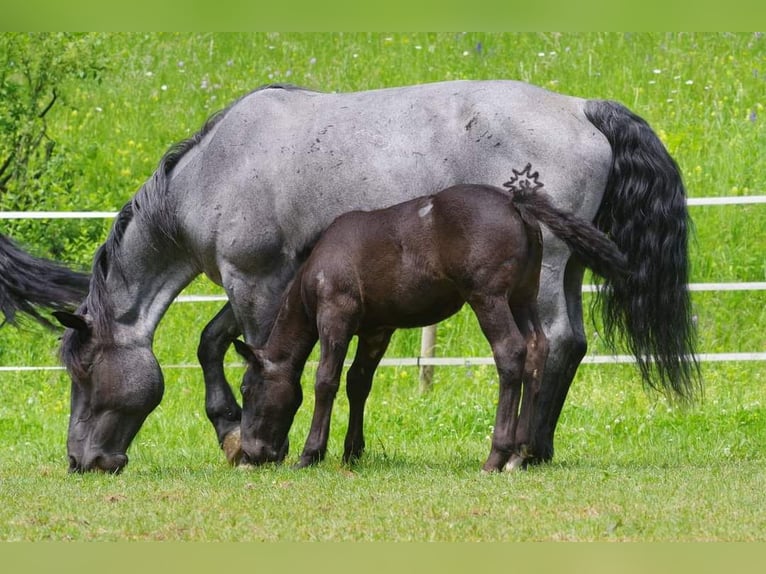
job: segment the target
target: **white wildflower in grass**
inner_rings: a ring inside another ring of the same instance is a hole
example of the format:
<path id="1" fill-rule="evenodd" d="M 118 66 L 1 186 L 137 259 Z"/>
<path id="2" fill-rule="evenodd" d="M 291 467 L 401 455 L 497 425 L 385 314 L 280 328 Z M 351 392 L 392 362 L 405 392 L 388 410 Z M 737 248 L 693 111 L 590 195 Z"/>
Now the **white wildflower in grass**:
<path id="1" fill-rule="evenodd" d="M 161 86 L 161 90 L 163 91 L 167 91 L 168 87 L 168 86 L 164 84 Z"/>
<path id="2" fill-rule="evenodd" d="M 146 73 L 145 71 L 145 76 L 148 77 L 152 77 L 154 75 L 152 71 L 147 71 Z"/>
<path id="3" fill-rule="evenodd" d="M 656 74 L 661 74 L 662 72 L 662 70 L 660 69 L 653 69 L 653 73 Z"/>
<path id="4" fill-rule="evenodd" d="M 317 60 L 316 59 L 315 57 L 311 57 L 309 61 L 309 65 L 315 65 Z"/>
<path id="5" fill-rule="evenodd" d="M 693 85 L 693 80 L 686 80 L 685 83 L 687 85 Z"/>

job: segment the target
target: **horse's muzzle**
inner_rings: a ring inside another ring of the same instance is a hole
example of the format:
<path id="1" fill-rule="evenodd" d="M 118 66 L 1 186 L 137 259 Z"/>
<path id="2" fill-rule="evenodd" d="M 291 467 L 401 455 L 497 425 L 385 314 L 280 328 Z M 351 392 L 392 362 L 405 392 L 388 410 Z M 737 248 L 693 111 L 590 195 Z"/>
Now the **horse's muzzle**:
<path id="1" fill-rule="evenodd" d="M 80 460 L 73 456 L 69 455 L 69 473 L 102 472 L 112 474 L 117 474 L 121 472 L 128 463 L 128 459 L 127 455 L 118 453 L 100 454 L 86 459 Z"/>

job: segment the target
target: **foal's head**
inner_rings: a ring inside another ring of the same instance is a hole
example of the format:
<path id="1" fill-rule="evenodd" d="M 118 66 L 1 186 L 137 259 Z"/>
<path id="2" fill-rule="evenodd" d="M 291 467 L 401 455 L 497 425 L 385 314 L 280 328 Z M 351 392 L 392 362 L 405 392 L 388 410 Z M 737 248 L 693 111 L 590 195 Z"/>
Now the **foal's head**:
<path id="1" fill-rule="evenodd" d="M 287 366 L 274 363 L 265 357 L 264 353 L 239 340 L 235 340 L 234 345 L 237 351 L 248 363 L 241 388 L 243 407 L 242 422 L 242 463 L 258 465 L 270 462 L 282 462 L 288 452 L 288 434 L 295 415 L 302 401 L 302 390 L 300 385 L 291 380 Z"/>

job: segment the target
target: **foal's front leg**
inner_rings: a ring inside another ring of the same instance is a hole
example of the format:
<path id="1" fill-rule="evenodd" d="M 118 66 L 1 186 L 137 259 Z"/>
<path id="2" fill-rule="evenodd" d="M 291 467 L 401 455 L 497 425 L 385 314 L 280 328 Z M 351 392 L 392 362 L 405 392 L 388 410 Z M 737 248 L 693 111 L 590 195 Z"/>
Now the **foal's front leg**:
<path id="1" fill-rule="evenodd" d="M 339 385 L 343 364 L 351 337 L 353 332 L 345 322 L 336 318 L 326 316 L 318 318 L 318 326 L 320 345 L 320 360 L 317 370 L 315 386 L 315 406 L 309 434 L 299 461 L 295 468 L 303 468 L 322 461 L 326 454 L 330 428 L 332 407 Z"/>
<path id="2" fill-rule="evenodd" d="M 349 421 L 344 446 L 343 462 L 348 464 L 353 462 L 361 456 L 364 450 L 365 444 L 363 432 L 363 425 L 365 404 L 370 392 L 375 371 L 387 348 L 394 330 L 382 330 L 372 333 L 359 334 L 356 355 L 347 375 L 347 385 L 346 389 L 349 402 Z"/>
<path id="3" fill-rule="evenodd" d="M 476 296 L 468 301 L 476 315 L 483 333 L 491 346 L 499 378 L 499 398 L 490 454 L 483 467 L 484 472 L 501 471 L 514 451 L 516 431 L 526 349 L 526 342 L 515 322 L 506 298 L 502 296 Z"/>

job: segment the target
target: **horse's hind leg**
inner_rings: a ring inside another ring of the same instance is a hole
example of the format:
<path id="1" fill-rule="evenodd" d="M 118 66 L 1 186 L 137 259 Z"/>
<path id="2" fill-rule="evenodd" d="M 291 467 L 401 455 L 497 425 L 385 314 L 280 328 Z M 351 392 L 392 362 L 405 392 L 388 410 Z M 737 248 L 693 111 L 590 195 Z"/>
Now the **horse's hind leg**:
<path id="1" fill-rule="evenodd" d="M 489 472 L 502 470 L 515 449 L 515 438 L 526 350 L 526 342 L 515 322 L 506 298 L 502 295 L 494 297 L 471 297 L 468 302 L 476 315 L 483 333 L 491 346 L 499 377 L 499 398 L 490 454 L 482 469 Z"/>
<path id="2" fill-rule="evenodd" d="M 346 389 L 349 402 L 349 422 L 344 444 L 344 450 L 343 459 L 344 463 L 352 463 L 362 455 L 365 445 L 363 430 L 363 425 L 365 404 L 371 389 L 374 373 L 387 348 L 394 330 L 382 330 L 371 333 L 359 334 L 356 355 L 347 375 L 347 385 Z"/>
<path id="3" fill-rule="evenodd" d="M 542 322 L 546 325 L 549 344 L 549 353 L 534 411 L 530 416 L 529 430 L 519 428 L 519 443 L 527 445 L 528 461 L 534 463 L 551 460 L 554 453 L 554 433 L 569 389 L 579 365 L 587 350 L 587 343 L 583 326 L 581 289 L 583 272 L 582 266 L 570 259 L 566 264 L 563 280 L 563 293 L 559 285 L 561 280 L 543 266 L 540 294 L 538 302 Z"/>
<path id="4" fill-rule="evenodd" d="M 219 443 L 230 463 L 235 466 L 241 458 L 240 429 L 241 409 L 226 379 L 223 366 L 225 355 L 231 343 L 240 333 L 240 329 L 230 305 L 227 303 L 206 326 L 203 330 L 197 352 L 198 359 L 202 368 L 205 384 L 205 409 L 208 418 L 215 428 Z"/>

